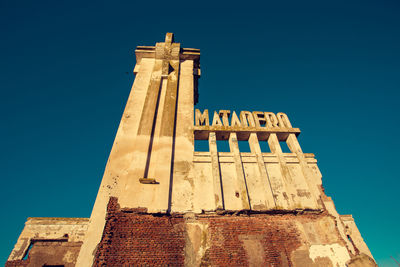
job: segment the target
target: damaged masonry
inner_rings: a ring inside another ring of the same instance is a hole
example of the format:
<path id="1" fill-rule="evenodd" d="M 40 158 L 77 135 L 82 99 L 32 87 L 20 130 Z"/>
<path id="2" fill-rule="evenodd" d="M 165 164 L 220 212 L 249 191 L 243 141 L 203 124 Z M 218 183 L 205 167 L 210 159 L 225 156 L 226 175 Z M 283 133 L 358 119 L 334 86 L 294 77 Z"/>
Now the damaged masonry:
<path id="1" fill-rule="evenodd" d="M 198 100 L 198 80 L 200 76 L 200 49 L 183 48 L 173 40 L 173 33 L 167 33 L 164 41 L 152 46 L 138 46 L 136 50 L 135 80 L 122 117 L 90 218 L 29 218 L 5 266 L 129 266 L 133 265 L 190 266 L 377 266 L 351 215 L 339 215 L 331 198 L 324 194 L 322 179 L 314 154 L 303 152 L 297 138 L 300 128 L 294 128 L 285 113 L 259 112 L 221 110 L 209 116 L 208 110 L 193 110 Z M 195 151 L 194 140 L 207 140 L 210 148 L 206 152 Z M 229 152 L 218 151 L 218 140 L 228 140 Z M 249 142 L 250 152 L 239 151 L 239 141 Z M 288 154 L 282 151 L 281 142 L 285 142 L 290 150 Z M 263 153 L 262 145 L 267 145 L 271 152 Z"/>

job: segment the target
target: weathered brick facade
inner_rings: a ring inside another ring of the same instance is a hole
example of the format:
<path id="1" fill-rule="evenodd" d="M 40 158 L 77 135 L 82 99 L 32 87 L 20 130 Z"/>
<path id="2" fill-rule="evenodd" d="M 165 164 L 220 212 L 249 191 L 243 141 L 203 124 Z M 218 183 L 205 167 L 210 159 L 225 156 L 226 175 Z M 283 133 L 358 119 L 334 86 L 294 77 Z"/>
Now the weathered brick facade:
<path id="1" fill-rule="evenodd" d="M 304 226 L 318 228 L 314 225 L 326 225 L 335 226 L 334 218 L 327 213 L 313 214 L 251 214 L 247 213 L 231 214 L 192 214 L 188 216 L 184 214 L 148 214 L 145 209 L 120 209 L 117 198 L 111 198 L 108 206 L 106 224 L 102 239 L 97 249 L 94 266 L 118 266 L 129 265 L 176 266 L 190 265 L 215 266 L 300 266 L 300 262 L 314 264 L 308 256 L 295 251 L 302 247 L 306 247 L 317 239 L 321 242 L 328 244 L 334 241 L 340 244 L 345 245 L 337 230 L 325 235 L 317 228 L 312 233 L 304 234 Z M 193 249 L 193 243 L 188 237 L 190 230 L 189 224 L 193 224 L 197 227 L 206 226 L 206 231 L 198 232 L 200 248 Z M 193 260 L 196 256 L 202 249 L 201 258 Z"/>
<path id="2" fill-rule="evenodd" d="M 82 241 L 86 231 L 88 222 L 88 218 L 28 218 L 24 228 L 12 253 L 8 262 L 6 262 L 6 266 L 64 266 L 68 267 L 75 266 L 76 261 L 82 245 Z"/>
<path id="3" fill-rule="evenodd" d="M 60 266 L 71 267 L 75 266 L 75 263 L 79 253 L 82 242 L 51 241 L 47 240 L 41 241 L 35 241 L 32 245 L 28 256 L 26 260 L 22 260 L 10 261 L 6 262 L 6 267 L 12 267 L 35 266 Z"/>
<path id="4" fill-rule="evenodd" d="M 184 221 L 183 217 L 160 216 L 140 213 L 140 210 L 136 210 L 120 211 L 116 198 L 111 198 L 108 207 L 107 221 L 102 240 L 98 248 L 94 265 L 97 266 L 121 266 L 125 264 L 136 265 L 161 265 L 180 266 L 184 264 L 184 248 L 185 244 L 184 225 Z"/>
<path id="5" fill-rule="evenodd" d="M 272 215 L 259 215 L 257 216 L 220 216 L 200 219 L 201 221 L 206 220 L 209 224 L 209 230 L 211 233 L 211 247 L 206 255 L 211 265 L 218 266 L 236 265 L 243 266 L 248 266 L 252 260 L 251 257 L 254 257 L 254 262 L 264 266 L 272 265 L 277 266 L 292 265 L 290 257 L 291 252 L 301 245 L 301 239 L 295 226 L 291 215 L 276 216 Z M 257 254 L 251 251 L 252 249 L 257 250 Z M 253 240 L 253 247 L 249 245 Z"/>

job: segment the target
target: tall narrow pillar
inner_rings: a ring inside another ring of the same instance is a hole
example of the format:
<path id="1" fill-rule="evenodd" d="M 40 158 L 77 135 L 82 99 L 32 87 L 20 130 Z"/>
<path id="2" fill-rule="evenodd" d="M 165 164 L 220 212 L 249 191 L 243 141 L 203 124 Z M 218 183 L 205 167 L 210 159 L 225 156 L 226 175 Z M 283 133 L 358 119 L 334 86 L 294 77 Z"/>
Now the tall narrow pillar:
<path id="1" fill-rule="evenodd" d="M 319 197 L 320 193 L 319 190 L 317 186 L 317 179 L 313 179 L 314 175 L 314 174 L 308 165 L 307 161 L 302 150 L 297 138 L 294 134 L 289 134 L 289 135 L 286 142 L 291 152 L 295 153 L 299 162 L 302 171 L 310 191 L 315 203 L 315 209 L 319 208 L 320 209 L 324 208 L 323 207 L 322 200 L 321 201 Z"/>
<path id="2" fill-rule="evenodd" d="M 230 150 L 233 154 L 235 167 L 236 171 L 236 177 L 237 187 L 239 190 L 239 196 L 242 202 L 242 208 L 245 209 L 251 209 L 251 199 L 250 201 L 245 178 L 246 180 L 245 174 L 243 169 L 243 165 L 242 161 L 238 144 L 237 136 L 235 132 L 231 132 L 229 136 L 229 142 Z"/>
<path id="3" fill-rule="evenodd" d="M 272 191 L 271 184 L 265 165 L 263 157 L 259 143 L 256 133 L 251 133 L 248 141 L 250 146 L 251 152 L 255 154 L 258 168 L 260 177 L 263 185 L 263 189 L 265 202 L 265 206 L 262 210 L 267 210 L 274 209 L 276 206 Z"/>
<path id="4" fill-rule="evenodd" d="M 209 137 L 209 147 L 211 158 L 211 164 L 213 179 L 213 184 L 215 203 L 216 209 L 225 209 L 224 205 L 222 187 L 221 179 L 220 166 L 217 147 L 216 140 L 216 133 L 214 132 L 210 132 Z"/>
<path id="5" fill-rule="evenodd" d="M 276 193 L 276 198 L 275 198 L 277 205 L 277 209 L 288 209 L 293 208 L 294 204 L 294 200 L 290 197 L 291 195 L 289 190 L 288 185 L 291 184 L 291 179 L 289 171 L 286 165 L 286 162 L 283 156 L 282 150 L 280 146 L 279 141 L 275 133 L 271 133 L 268 139 L 268 144 L 272 153 L 277 157 L 279 166 L 280 172 L 279 178 L 278 178 L 271 182 L 276 185 L 277 189 L 279 188 L 279 191 L 275 189 Z"/>
<path id="6" fill-rule="evenodd" d="M 115 197 L 121 209 L 144 208 L 149 212 L 156 213 L 166 213 L 172 211 L 173 199 L 173 187 L 175 175 L 178 181 L 193 179 L 192 175 L 193 153 L 194 149 L 193 140 L 193 112 L 197 87 L 196 80 L 199 76 L 199 50 L 181 48 L 179 43 L 174 43 L 173 33 L 167 33 L 165 41 L 154 46 L 139 46 L 136 50 L 136 65 L 134 70 L 136 78 L 123 115 L 106 168 L 105 172 L 91 216 L 87 233 L 77 260 L 77 266 L 91 266 L 96 252 L 96 248 L 101 239 L 106 221 L 107 206 L 111 197 Z M 177 205 L 179 210 L 190 210 L 192 206 L 190 202 L 184 207 Z M 179 192 L 192 192 L 187 188 L 174 187 Z M 176 150 L 183 152 L 176 157 Z"/>

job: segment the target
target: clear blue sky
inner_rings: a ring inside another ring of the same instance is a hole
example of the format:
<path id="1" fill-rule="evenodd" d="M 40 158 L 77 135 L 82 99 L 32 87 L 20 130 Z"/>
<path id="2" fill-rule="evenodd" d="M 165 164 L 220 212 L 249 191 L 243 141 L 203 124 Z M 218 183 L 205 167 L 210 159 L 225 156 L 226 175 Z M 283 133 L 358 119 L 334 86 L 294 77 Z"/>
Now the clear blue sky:
<path id="1" fill-rule="evenodd" d="M 400 42 L 400 5 L 398 1 L 375 0 L 351 1 L 243 1 L 239 3 L 216 1 L 136 1 L 22 1 L 0 0 L 0 82 L 1 150 L 0 157 L 2 218 L 0 222 L 0 261 L 5 261 L 15 243 L 27 217 L 89 217 L 113 141 L 134 77 L 132 71 L 135 63 L 134 50 L 137 45 L 150 45 L 163 40 L 167 31 L 173 32 L 182 46 L 201 49 L 202 76 L 199 83 L 200 101 L 197 108 L 286 112 L 293 124 L 302 130 L 299 140 L 304 152 L 316 153 L 327 194 L 332 197 L 340 214 L 353 214 L 360 231 L 380 266 L 396 266 L 390 256 L 400 261 L 399 193 L 400 182 L 398 154 L 400 150 L 399 132 Z"/>

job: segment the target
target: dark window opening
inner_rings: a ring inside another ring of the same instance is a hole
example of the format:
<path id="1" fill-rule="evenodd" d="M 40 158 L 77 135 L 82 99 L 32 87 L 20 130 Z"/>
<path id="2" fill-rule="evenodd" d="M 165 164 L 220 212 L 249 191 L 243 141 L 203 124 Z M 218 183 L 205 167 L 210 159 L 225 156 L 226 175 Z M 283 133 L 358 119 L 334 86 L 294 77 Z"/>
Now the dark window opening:
<path id="1" fill-rule="evenodd" d="M 251 152 L 250 145 L 249 147 L 249 142 L 247 141 L 238 141 L 239 151 L 242 152 Z"/>
<path id="2" fill-rule="evenodd" d="M 271 153 L 270 147 L 267 141 L 259 141 L 259 145 L 262 153 Z"/>
<path id="3" fill-rule="evenodd" d="M 209 145 L 208 140 L 194 140 L 194 151 L 203 152 L 208 152 L 209 150 Z"/>
<path id="4" fill-rule="evenodd" d="M 283 153 L 291 153 L 291 152 L 286 142 L 287 141 L 280 141 L 279 144 L 280 142 L 281 149 Z"/>
<path id="5" fill-rule="evenodd" d="M 23 260 L 27 260 L 30 252 L 33 246 L 33 242 L 31 241 L 29 246 L 26 251 L 22 259 Z"/>
<path id="6" fill-rule="evenodd" d="M 227 140 L 217 140 L 217 148 L 218 152 L 230 152 L 229 141 Z"/>

